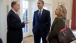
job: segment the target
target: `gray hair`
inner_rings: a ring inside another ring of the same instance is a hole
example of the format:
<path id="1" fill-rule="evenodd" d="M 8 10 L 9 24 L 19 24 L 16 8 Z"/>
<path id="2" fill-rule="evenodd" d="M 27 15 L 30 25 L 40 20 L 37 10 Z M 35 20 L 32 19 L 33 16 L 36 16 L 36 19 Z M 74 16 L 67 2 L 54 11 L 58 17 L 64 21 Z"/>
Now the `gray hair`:
<path id="1" fill-rule="evenodd" d="M 16 1 L 12 1 L 11 6 L 12 7 L 18 2 Z"/>

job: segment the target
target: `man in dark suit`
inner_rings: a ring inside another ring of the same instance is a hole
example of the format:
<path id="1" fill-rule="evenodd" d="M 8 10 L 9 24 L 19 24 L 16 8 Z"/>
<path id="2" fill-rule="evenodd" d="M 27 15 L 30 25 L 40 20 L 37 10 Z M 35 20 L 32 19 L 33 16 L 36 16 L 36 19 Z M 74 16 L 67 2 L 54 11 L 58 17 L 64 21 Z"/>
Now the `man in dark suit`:
<path id="1" fill-rule="evenodd" d="M 0 43 L 3 43 L 2 39 L 0 37 Z"/>
<path id="2" fill-rule="evenodd" d="M 21 42 L 23 38 L 22 28 L 26 25 L 24 24 L 28 24 L 28 21 L 24 21 L 22 24 L 21 21 L 17 13 L 20 8 L 20 6 L 19 2 L 15 1 L 14 0 L 11 4 L 12 9 L 10 10 L 7 16 L 7 43 L 21 43 Z"/>
<path id="3" fill-rule="evenodd" d="M 33 29 L 34 39 L 34 43 L 40 43 L 40 39 L 42 38 L 42 43 L 47 43 L 46 38 L 47 34 L 49 33 L 51 21 L 50 16 L 50 12 L 47 10 L 43 9 L 44 3 L 44 1 L 40 0 L 39 0 L 37 4 L 39 9 L 40 10 L 38 10 L 34 12 L 33 25 Z"/>

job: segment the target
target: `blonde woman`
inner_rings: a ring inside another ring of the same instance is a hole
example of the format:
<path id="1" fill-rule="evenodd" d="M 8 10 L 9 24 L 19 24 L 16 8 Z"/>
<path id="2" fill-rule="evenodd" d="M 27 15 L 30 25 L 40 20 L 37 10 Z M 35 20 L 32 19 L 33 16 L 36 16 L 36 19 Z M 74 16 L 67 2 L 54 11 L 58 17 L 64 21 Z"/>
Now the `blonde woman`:
<path id="1" fill-rule="evenodd" d="M 57 16 L 54 21 L 52 25 L 51 30 L 47 37 L 46 38 L 47 41 L 49 41 L 49 43 L 59 43 L 58 36 L 59 31 L 63 28 L 65 27 L 66 14 L 67 14 L 66 8 L 62 5 L 60 5 L 56 8 L 55 12 L 55 16 L 56 14 Z"/>

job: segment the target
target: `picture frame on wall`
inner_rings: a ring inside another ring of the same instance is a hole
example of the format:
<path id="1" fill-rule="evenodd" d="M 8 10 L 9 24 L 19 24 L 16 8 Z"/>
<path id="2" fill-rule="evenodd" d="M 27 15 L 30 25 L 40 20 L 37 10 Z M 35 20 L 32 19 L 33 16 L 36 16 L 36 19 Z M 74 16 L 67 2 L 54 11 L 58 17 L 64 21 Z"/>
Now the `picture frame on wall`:
<path id="1" fill-rule="evenodd" d="M 62 5 L 66 6 L 66 3 L 64 2 L 58 2 L 58 5 Z"/>

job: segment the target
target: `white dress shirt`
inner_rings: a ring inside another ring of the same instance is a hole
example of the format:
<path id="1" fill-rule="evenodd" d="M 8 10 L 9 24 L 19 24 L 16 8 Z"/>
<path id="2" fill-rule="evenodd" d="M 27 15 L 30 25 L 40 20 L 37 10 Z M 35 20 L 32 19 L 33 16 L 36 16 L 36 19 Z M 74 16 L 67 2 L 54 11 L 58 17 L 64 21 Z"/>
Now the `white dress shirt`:
<path id="1" fill-rule="evenodd" d="M 42 7 L 41 11 L 41 15 L 42 15 L 43 9 Z M 40 9 L 39 8 L 38 15 L 40 13 Z"/>
<path id="2" fill-rule="evenodd" d="M 12 9 L 13 12 L 18 15 L 17 12 Z"/>

